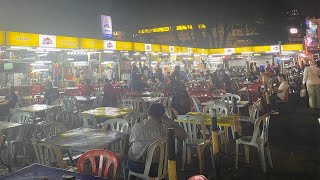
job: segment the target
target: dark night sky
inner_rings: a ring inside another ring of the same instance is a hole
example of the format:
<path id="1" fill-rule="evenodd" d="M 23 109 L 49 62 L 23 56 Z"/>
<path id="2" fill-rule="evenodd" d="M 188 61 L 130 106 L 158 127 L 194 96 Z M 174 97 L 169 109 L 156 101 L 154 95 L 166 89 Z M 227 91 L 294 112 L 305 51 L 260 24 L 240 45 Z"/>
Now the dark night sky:
<path id="1" fill-rule="evenodd" d="M 268 17 L 266 18 L 274 19 L 283 13 L 290 9 L 300 9 L 304 15 L 309 16 L 320 15 L 320 0 L 219 0 L 145 0 L 114 0 L 112 10 L 114 19 L 121 25 L 125 25 L 133 27 L 138 26 L 150 27 L 158 25 L 163 25 L 172 23 L 179 24 L 197 22 L 206 22 L 210 16 L 210 18 L 214 17 L 214 13 L 217 12 L 224 13 L 232 19 L 236 20 L 242 17 L 245 19 L 255 16 Z"/>

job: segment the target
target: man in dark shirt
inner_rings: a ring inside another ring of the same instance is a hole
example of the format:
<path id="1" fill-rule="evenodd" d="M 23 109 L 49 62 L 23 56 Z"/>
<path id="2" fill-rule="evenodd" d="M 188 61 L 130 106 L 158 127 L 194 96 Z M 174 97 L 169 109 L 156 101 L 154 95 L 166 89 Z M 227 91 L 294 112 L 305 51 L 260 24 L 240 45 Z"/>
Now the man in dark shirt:
<path id="1" fill-rule="evenodd" d="M 6 116 L 10 115 L 10 111 L 8 110 L 13 109 L 14 109 L 16 105 L 17 101 L 18 103 L 18 98 L 16 94 L 15 93 L 14 88 L 12 85 L 9 90 L 9 95 L 6 96 L 4 100 L 0 100 L 0 116 Z"/>
<path id="2" fill-rule="evenodd" d="M 59 91 L 57 89 L 53 88 L 52 82 L 48 82 L 47 84 L 47 88 L 44 95 L 44 99 L 45 103 L 49 105 L 50 104 L 54 102 L 54 101 L 58 99 L 59 95 Z"/>

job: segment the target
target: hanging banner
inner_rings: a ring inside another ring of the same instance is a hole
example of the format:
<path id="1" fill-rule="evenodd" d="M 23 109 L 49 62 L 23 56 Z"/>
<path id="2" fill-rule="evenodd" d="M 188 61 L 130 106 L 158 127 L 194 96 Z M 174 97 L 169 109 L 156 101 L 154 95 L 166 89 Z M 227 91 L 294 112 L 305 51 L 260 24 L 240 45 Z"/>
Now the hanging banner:
<path id="1" fill-rule="evenodd" d="M 169 51 L 170 53 L 174 53 L 175 51 L 175 47 L 173 46 L 169 46 Z"/>
<path id="2" fill-rule="evenodd" d="M 188 48 L 188 54 L 192 54 L 192 48 Z"/>
<path id="3" fill-rule="evenodd" d="M 4 45 L 5 43 L 5 32 L 4 31 L 0 31 L 0 46 Z"/>
<path id="4" fill-rule="evenodd" d="M 75 37 L 58 36 L 56 36 L 56 46 L 57 48 L 66 49 L 78 49 L 79 47 L 79 39 Z"/>
<path id="5" fill-rule="evenodd" d="M 111 16 L 101 15 L 101 22 L 102 30 L 103 38 L 106 39 L 112 39 L 113 32 L 112 31 L 112 21 Z"/>
<path id="6" fill-rule="evenodd" d="M 90 39 L 85 38 L 81 38 L 81 49 L 86 49 L 101 50 L 104 48 L 104 45 L 102 40 Z"/>
<path id="7" fill-rule="evenodd" d="M 152 47 L 151 44 L 145 44 L 145 52 L 151 52 L 152 51 Z"/>
<path id="8" fill-rule="evenodd" d="M 43 47 L 54 48 L 56 47 L 56 36 L 52 35 L 46 35 L 40 34 L 39 37 L 39 47 Z"/>
<path id="9" fill-rule="evenodd" d="M 104 49 L 107 50 L 116 50 L 116 41 L 114 41 L 104 40 Z"/>
<path id="10" fill-rule="evenodd" d="M 6 35 L 6 41 L 8 46 L 17 46 L 34 47 L 38 47 L 39 45 L 39 34 L 24 33 L 16 32 L 7 32 Z"/>
<path id="11" fill-rule="evenodd" d="M 143 43 L 133 43 L 133 50 L 136 51 L 141 52 L 145 51 L 145 44 Z"/>

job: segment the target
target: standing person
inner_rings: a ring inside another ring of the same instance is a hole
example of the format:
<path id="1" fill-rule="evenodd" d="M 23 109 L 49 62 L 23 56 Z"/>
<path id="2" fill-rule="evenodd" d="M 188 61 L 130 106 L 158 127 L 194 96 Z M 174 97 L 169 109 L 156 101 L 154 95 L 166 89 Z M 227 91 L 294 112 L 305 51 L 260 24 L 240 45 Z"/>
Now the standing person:
<path id="1" fill-rule="evenodd" d="M 169 89 L 170 93 L 169 93 L 172 98 L 172 107 L 178 111 L 179 115 L 184 115 L 191 111 L 191 104 L 190 99 L 187 92 L 186 87 L 182 80 L 183 79 L 179 79 L 179 76 L 171 76 L 171 80 L 167 88 Z"/>
<path id="2" fill-rule="evenodd" d="M 102 107 L 117 107 L 117 96 L 116 92 L 113 87 L 112 84 L 111 84 L 109 79 L 105 79 L 104 88 L 103 87 L 104 94 L 103 96 Z"/>
<path id="3" fill-rule="evenodd" d="M 160 65 L 157 65 L 156 73 L 156 77 L 160 82 L 164 80 L 162 70 L 160 67 Z"/>
<path id="4" fill-rule="evenodd" d="M 52 82 L 48 82 L 47 84 L 47 88 L 44 95 L 44 102 L 49 105 L 51 104 L 59 98 L 59 93 L 58 89 L 53 88 Z"/>
<path id="5" fill-rule="evenodd" d="M 110 81 L 113 80 L 114 75 L 113 70 L 109 67 L 108 67 L 105 74 L 106 78 L 110 80 Z"/>
<path id="6" fill-rule="evenodd" d="M 309 101 L 310 109 L 316 109 L 314 108 L 320 109 L 320 80 L 319 76 L 320 72 L 320 68 L 315 66 L 315 62 L 314 61 L 310 61 L 310 66 L 305 68 L 303 76 L 303 84 L 306 85 L 309 97 Z"/>
<path id="7" fill-rule="evenodd" d="M 220 69 L 219 72 L 220 77 L 220 81 L 224 83 L 225 85 L 225 90 L 229 93 L 233 92 L 232 91 L 231 84 L 231 79 L 228 74 L 227 75 L 224 69 Z"/>

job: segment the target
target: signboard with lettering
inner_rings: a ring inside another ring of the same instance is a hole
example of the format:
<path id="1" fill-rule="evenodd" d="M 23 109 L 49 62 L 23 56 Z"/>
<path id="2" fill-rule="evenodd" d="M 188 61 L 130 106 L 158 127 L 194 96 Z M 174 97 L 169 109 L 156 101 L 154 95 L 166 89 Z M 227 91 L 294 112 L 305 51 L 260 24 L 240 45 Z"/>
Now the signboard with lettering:
<path id="1" fill-rule="evenodd" d="M 7 32 L 6 37 L 6 44 L 9 46 L 17 46 L 34 47 L 38 47 L 39 45 L 39 34 L 24 33 L 16 32 Z"/>
<path id="2" fill-rule="evenodd" d="M 56 36 L 56 46 L 57 48 L 66 49 L 78 49 L 79 47 L 79 39 L 75 37 L 58 36 Z"/>

